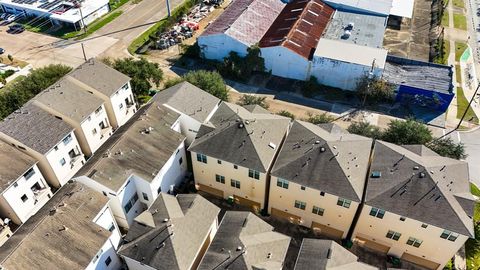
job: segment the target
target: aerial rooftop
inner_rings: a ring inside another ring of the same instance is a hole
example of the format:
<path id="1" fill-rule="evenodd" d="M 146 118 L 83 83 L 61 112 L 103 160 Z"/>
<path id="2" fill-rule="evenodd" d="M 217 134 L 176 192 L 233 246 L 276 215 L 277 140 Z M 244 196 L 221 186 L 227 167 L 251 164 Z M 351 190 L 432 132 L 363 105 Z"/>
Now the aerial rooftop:
<path id="1" fill-rule="evenodd" d="M 163 104 L 174 110 L 189 116 L 200 122 L 204 122 L 216 106 L 220 103 L 220 99 L 217 98 L 203 90 L 187 82 L 183 82 L 164 90 L 160 91 L 155 95 L 154 100 L 160 104 Z"/>
<path id="2" fill-rule="evenodd" d="M 398 85 L 402 85 L 449 94 L 453 94 L 453 76 L 452 67 L 409 59 L 388 55 L 383 74 L 383 79 L 391 83 Z"/>
<path id="3" fill-rule="evenodd" d="M 202 34 L 202 36 L 212 35 L 224 33 L 238 40 L 248 46 L 258 43 L 285 5 L 279 0 L 234 0 L 218 18 L 208 26 Z"/>
<path id="4" fill-rule="evenodd" d="M 431 150 L 422 149 L 426 146 L 410 146 L 404 147 L 376 140 L 366 193 L 365 203 L 370 206 L 376 207 L 395 214 L 416 220 L 468 236 L 473 236 L 473 223 L 472 219 L 473 213 L 474 198 L 470 193 L 468 165 L 466 162 L 439 156 Z"/>
<path id="5" fill-rule="evenodd" d="M 195 152 L 200 153 L 241 166 L 262 172 L 266 172 L 273 160 L 274 156 L 277 151 L 286 132 L 291 118 L 288 118 L 268 113 L 252 113 L 240 106 L 233 104 L 222 102 L 217 110 L 212 117 L 207 125 L 202 125 L 197 135 L 197 139 L 191 144 L 189 150 Z"/>
<path id="6" fill-rule="evenodd" d="M 73 182 L 65 185 L 33 216 L 18 229 L 0 249 L 0 265 L 7 269 L 85 269 L 110 236 L 110 232 L 91 221 L 105 206 L 108 201 L 107 197 L 77 182 Z"/>
<path id="7" fill-rule="evenodd" d="M 28 102 L 20 109 L 14 112 L 1 121 L 0 122 L 0 132 L 5 134 L 11 137 L 30 148 L 42 154 L 45 154 L 65 138 L 69 134 L 73 131 L 73 128 L 63 121 L 35 106 L 32 102 Z"/>
<path id="8" fill-rule="evenodd" d="M 198 194 L 180 194 L 175 197 L 161 192 L 150 208 L 136 217 L 125 238 L 126 243 L 120 248 L 118 253 L 122 256 L 126 257 L 159 270 L 182 269 L 190 269 L 195 260 L 197 255 L 201 250 L 204 243 L 211 233 L 212 224 L 216 222 L 220 209 L 208 201 Z"/>
<path id="9" fill-rule="evenodd" d="M 31 157 L 17 149 L 15 147 L 1 141 L 0 142 L 0 194 L 15 181 L 28 171 L 31 167 L 37 163 L 37 161 Z"/>
<path id="10" fill-rule="evenodd" d="M 54 84 L 37 95 L 33 98 L 34 102 L 40 103 L 63 115 L 67 116 L 80 123 L 84 121 L 105 102 L 86 89 L 76 81 L 66 76 L 65 76 Z"/>
<path id="11" fill-rule="evenodd" d="M 104 94 L 108 97 L 112 96 L 113 94 L 123 86 L 130 81 L 130 78 L 122 73 L 108 66 L 102 62 L 94 58 L 91 58 L 86 62 L 81 65 L 75 69 L 67 75 L 95 89 Z"/>
<path id="12" fill-rule="evenodd" d="M 315 125 L 301 121 L 295 121 L 292 126 L 282 147 L 271 173 L 274 176 L 282 178 L 300 185 L 319 190 L 360 203 L 365 182 L 372 143 L 372 139 L 348 133 L 334 124 Z"/>
<path id="13" fill-rule="evenodd" d="M 96 153 L 80 170 L 74 177 L 87 176 L 94 180 L 111 189 L 116 192 L 125 182 L 130 175 L 134 174 L 148 181 L 152 181 L 159 171 L 176 151 L 180 144 L 184 141 L 185 137 L 171 128 L 178 118 L 178 114 L 165 107 L 160 105 L 156 102 L 152 102 L 139 110 L 126 124 L 121 127 L 98 149 Z"/>
<path id="14" fill-rule="evenodd" d="M 226 269 L 234 270 L 273 269 L 281 269 L 290 243 L 290 237 L 273 231 L 274 228 L 252 213 L 250 212 L 227 211 L 214 238 L 200 264 L 197 270 Z"/>
<path id="15" fill-rule="evenodd" d="M 343 9 L 355 11 L 360 11 L 380 15 L 387 16 L 390 14 L 392 6 L 392 0 L 323 0 L 327 3 L 337 9 Z"/>

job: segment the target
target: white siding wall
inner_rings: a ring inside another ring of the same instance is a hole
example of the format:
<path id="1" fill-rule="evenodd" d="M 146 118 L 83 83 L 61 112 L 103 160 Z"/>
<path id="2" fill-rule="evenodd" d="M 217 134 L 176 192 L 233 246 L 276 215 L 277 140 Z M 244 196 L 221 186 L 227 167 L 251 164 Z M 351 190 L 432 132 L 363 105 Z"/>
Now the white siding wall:
<path id="1" fill-rule="evenodd" d="M 326 58 L 322 58 L 314 57 L 314 59 L 311 72 L 311 76 L 315 76 L 318 80 L 319 83 L 333 87 L 340 88 L 346 90 L 355 90 L 358 80 L 364 76 L 368 75 L 371 70 L 371 66 L 368 66 L 334 60 Z M 381 75 L 383 69 L 375 68 L 373 72 L 375 76 Z"/>
<path id="2" fill-rule="evenodd" d="M 212 60 L 223 61 L 223 59 L 229 55 L 230 51 L 236 52 L 241 56 L 246 56 L 248 46 L 234 39 L 227 35 L 223 34 L 215 34 L 217 35 L 200 36 L 197 40 L 203 58 Z"/>
<path id="3" fill-rule="evenodd" d="M 271 70 L 272 74 L 278 76 L 286 78 L 290 78 L 300 80 L 307 80 L 309 77 L 310 61 L 307 59 L 286 48 L 279 46 L 273 47 L 261 48 L 261 55 L 265 61 L 265 67 L 267 72 Z"/>
<path id="4" fill-rule="evenodd" d="M 88 119 L 84 120 L 81 124 L 81 128 L 84 134 L 89 147 L 91 152 L 93 153 L 112 135 L 112 130 L 106 111 L 105 107 L 102 103 L 101 110 L 97 113 L 93 112 Z M 108 128 L 102 131 L 99 124 L 103 121 Z M 96 130 L 96 134 L 92 131 L 95 129 Z"/>
<path id="5" fill-rule="evenodd" d="M 50 188 L 36 165 L 32 167 L 34 173 L 28 180 L 23 176 L 22 176 L 9 186 L 1 195 L 12 209 L 14 213 L 3 213 L 2 208 L 4 207 L 0 207 L 0 214 L 4 217 L 10 217 L 14 223 L 19 224 L 24 222 L 38 211 L 49 200 L 52 195 Z M 39 184 L 41 191 L 35 195 L 31 188 L 37 183 Z M 21 198 L 24 195 L 28 198 L 24 203 Z"/>
<path id="6" fill-rule="evenodd" d="M 397 257 L 401 257 L 404 251 L 414 255 L 440 264 L 439 269 L 443 269 L 444 264 L 461 248 L 468 238 L 467 236 L 461 235 L 453 242 L 439 237 L 444 229 L 429 224 L 426 228 L 422 228 L 422 222 L 406 217 L 406 221 L 401 221 L 400 216 L 391 212 L 386 212 L 382 219 L 369 215 L 372 206 L 365 205 L 362 210 L 361 214 L 355 229 L 352 239 L 358 236 L 375 242 L 387 246 L 391 247 L 388 253 Z M 409 237 L 413 237 L 424 241 L 418 248 L 406 244 Z M 389 230 L 402 233 L 398 241 L 387 238 L 386 235 Z"/>
<path id="7" fill-rule="evenodd" d="M 114 115 L 117 126 L 122 126 L 126 122 L 133 116 L 136 110 L 134 105 L 127 109 L 127 105 L 125 101 L 127 98 L 135 104 L 135 100 L 133 98 L 133 94 L 131 88 L 130 83 L 127 83 L 128 88 L 121 88 L 114 94 L 110 98 L 110 100 Z M 115 121 L 110 121 L 113 123 Z"/>
<path id="8" fill-rule="evenodd" d="M 111 230 L 112 234 L 110 237 L 110 240 L 114 248 L 116 249 L 119 247 L 121 239 L 121 234 L 119 230 L 118 226 L 108 205 L 106 205 L 98 214 L 93 220 L 93 222 L 94 222 L 103 228 L 107 230 Z"/>
<path id="9" fill-rule="evenodd" d="M 93 257 L 89 265 L 84 269 L 89 270 L 116 270 L 121 268 L 122 264 L 121 260 L 120 259 L 117 255 L 115 250 L 110 241 L 110 239 L 107 239 L 107 240 L 99 251 L 97 255 L 94 259 Z M 105 263 L 108 257 L 110 257 L 111 261 L 109 265 L 107 267 L 106 263 Z"/>
<path id="10" fill-rule="evenodd" d="M 127 265 L 129 270 L 156 270 L 156 269 L 149 266 L 145 264 L 143 264 L 137 261 L 127 257 L 123 257 Z"/>

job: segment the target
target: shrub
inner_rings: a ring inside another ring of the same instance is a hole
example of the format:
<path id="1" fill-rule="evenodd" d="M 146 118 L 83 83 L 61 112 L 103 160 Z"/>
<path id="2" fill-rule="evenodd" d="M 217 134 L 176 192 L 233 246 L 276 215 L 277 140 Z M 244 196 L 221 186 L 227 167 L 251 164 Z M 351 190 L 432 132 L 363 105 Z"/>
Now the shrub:
<path id="1" fill-rule="evenodd" d="M 378 139 L 382 137 L 382 133 L 380 129 L 376 126 L 372 125 L 367 122 L 355 122 L 357 123 L 352 123 L 347 129 L 350 133 L 368 137 L 375 139 Z"/>
<path id="2" fill-rule="evenodd" d="M 313 124 L 320 124 L 333 122 L 335 119 L 333 116 L 329 115 L 325 112 L 325 113 L 314 115 L 310 113 L 308 113 L 308 118 L 304 120 L 308 122 L 309 122 Z"/>
<path id="3" fill-rule="evenodd" d="M 285 110 L 281 110 L 281 111 L 277 113 L 277 114 L 282 116 L 292 118 L 290 119 L 295 119 L 295 115 L 290 112 Z"/>
<path id="4" fill-rule="evenodd" d="M 258 105 L 266 109 L 270 108 L 269 107 L 268 103 L 266 101 L 266 97 L 256 96 L 248 94 L 244 94 L 237 103 L 237 104 L 242 106 L 247 105 Z"/>

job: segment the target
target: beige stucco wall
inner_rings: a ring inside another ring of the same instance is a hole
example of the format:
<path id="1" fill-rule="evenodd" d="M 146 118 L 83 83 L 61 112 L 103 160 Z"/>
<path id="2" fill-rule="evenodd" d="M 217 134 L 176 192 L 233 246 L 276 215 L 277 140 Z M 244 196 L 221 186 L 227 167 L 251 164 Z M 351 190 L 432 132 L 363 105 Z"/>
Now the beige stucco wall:
<path id="1" fill-rule="evenodd" d="M 365 205 L 363 208 L 352 238 L 353 239 L 358 236 L 390 247 L 388 254 L 400 257 L 406 252 L 414 255 L 440 264 L 438 269 L 442 269 L 446 262 L 461 248 L 468 238 L 467 236 L 461 235 L 453 242 L 439 237 L 445 229 L 428 224 L 427 228 L 422 228 L 422 222 L 406 217 L 405 221 L 400 220 L 401 216 L 387 211 L 382 219 L 369 215 L 372 206 Z M 418 248 L 405 244 L 410 236 L 424 241 Z M 402 233 L 398 241 L 387 238 L 386 235 L 389 230 Z"/>
<path id="2" fill-rule="evenodd" d="M 238 169 L 234 169 L 234 164 L 222 160 L 222 164 L 217 163 L 218 159 L 207 156 L 207 164 L 197 161 L 197 153 L 191 152 L 193 171 L 196 183 L 212 187 L 224 191 L 224 199 L 234 195 L 260 203 L 262 209 L 264 207 L 264 203 L 266 188 L 266 173 L 260 173 L 260 178 L 259 180 L 248 177 L 248 173 L 249 169 L 244 167 L 238 166 Z M 231 179 L 239 180 L 241 184 L 239 189 L 231 186 Z M 223 184 L 216 182 L 216 174 L 221 175 L 225 177 L 225 184 Z"/>
<path id="3" fill-rule="evenodd" d="M 338 206 L 337 203 L 339 197 L 328 193 L 323 196 L 320 195 L 320 190 L 318 190 L 306 187 L 305 190 L 301 190 L 301 185 L 289 181 L 289 185 L 288 189 L 277 186 L 277 177 L 273 176 L 272 175 L 269 200 L 269 214 L 271 211 L 272 207 L 291 214 L 299 216 L 302 218 L 302 226 L 311 227 L 313 221 L 344 232 L 342 238 L 345 238 L 352 223 L 354 216 L 359 204 L 352 201 L 350 207 L 346 208 L 342 206 Z M 306 209 L 302 210 L 294 207 L 295 200 L 306 202 Z M 325 209 L 323 216 L 312 213 L 313 206 L 316 206 Z"/>

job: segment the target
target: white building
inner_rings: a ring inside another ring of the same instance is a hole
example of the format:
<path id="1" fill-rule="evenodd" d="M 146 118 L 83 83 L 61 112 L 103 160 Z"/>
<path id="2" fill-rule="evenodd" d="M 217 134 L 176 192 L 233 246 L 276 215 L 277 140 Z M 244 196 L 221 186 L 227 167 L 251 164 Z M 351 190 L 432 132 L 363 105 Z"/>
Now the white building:
<path id="1" fill-rule="evenodd" d="M 289 131 L 279 153 L 271 173 L 270 191 L 268 205 L 269 212 L 273 216 L 285 219 L 292 223 L 311 228 L 315 233 L 323 235 L 333 239 L 345 239 L 353 223 L 354 217 L 361 202 L 368 166 L 372 144 L 372 139 L 351 134 L 334 124 L 314 125 L 310 123 L 299 121 L 295 121 Z"/>
<path id="2" fill-rule="evenodd" d="M 30 101 L 21 108 L 8 116 L 0 122 L 0 139 L 16 147 L 23 152 L 34 158 L 38 163 L 38 167 L 48 183 L 52 186 L 57 188 L 65 184 L 81 167 L 85 162 L 85 158 L 74 133 L 74 129 L 60 119 L 44 111 Z"/>
<path id="3" fill-rule="evenodd" d="M 54 84 L 34 97 L 33 102 L 44 110 L 66 122 L 75 129 L 75 134 L 85 155 L 90 156 L 112 135 L 113 129 L 108 118 L 105 106 L 105 101 L 97 96 L 91 91 L 87 90 L 79 84 L 77 80 L 68 76 L 65 76 Z"/>
<path id="4" fill-rule="evenodd" d="M 258 43 L 285 5 L 279 0 L 234 0 L 226 9 L 215 21 L 211 23 L 199 37 L 197 41 L 200 48 L 202 57 L 221 61 L 229 55 L 230 51 L 236 52 L 239 56 L 245 56 L 249 47 Z"/>
<path id="5" fill-rule="evenodd" d="M 186 136 L 186 142 L 187 146 L 191 144 L 197 135 L 199 129 L 202 124 L 207 123 L 218 108 L 221 100 L 201 89 L 187 82 L 183 82 L 161 91 L 155 95 L 154 99 L 157 104 L 161 104 L 179 114 L 180 128 L 182 134 Z"/>
<path id="6" fill-rule="evenodd" d="M 116 254 L 121 238 L 119 229 L 107 204 L 108 199 L 102 195 L 79 183 L 74 182 L 67 184 L 59 190 L 45 206 L 33 217 L 21 226 L 0 249 L 0 266 L 6 269 L 82 269 L 108 270 L 121 269 L 121 260 Z"/>
<path id="7" fill-rule="evenodd" d="M 14 147 L 6 143 L 0 141 L 0 219 L 4 220 L 6 217 L 18 225 L 27 221 L 29 217 L 36 213 L 53 196 L 51 190 L 37 166 L 37 161 L 33 158 Z"/>
<path id="8" fill-rule="evenodd" d="M 111 199 L 109 204 L 119 225 L 125 228 L 129 227 L 136 216 L 140 214 L 154 202 L 160 192 L 175 192 L 175 188 L 181 185 L 185 180 L 187 165 L 185 145 L 185 137 L 179 133 L 179 114 L 178 114 L 154 102 L 145 106 L 124 126 L 117 130 L 114 135 L 88 162 L 74 178 Z"/>
<path id="9" fill-rule="evenodd" d="M 161 194 L 150 207 L 136 218 L 124 240 L 125 242 L 119 251 L 119 255 L 124 259 L 129 270 L 151 270 L 196 269 L 199 263 L 218 230 L 218 217 L 220 209 L 198 194 L 180 194 L 176 196 Z"/>
<path id="10" fill-rule="evenodd" d="M 289 118 L 271 114 L 267 111 L 260 108 L 253 113 L 240 106 L 223 102 L 208 123 L 200 128 L 197 138 L 189 148 L 192 156 L 192 163 L 194 176 L 197 189 L 214 195 L 223 198 L 233 197 L 236 202 L 250 207 L 257 212 L 265 207 L 267 189 L 270 180 L 269 173 L 274 161 L 275 156 L 279 150 L 290 123 Z"/>
<path id="11" fill-rule="evenodd" d="M 382 253 L 391 255 L 430 269 L 442 269 L 447 261 L 452 258 L 470 237 L 474 238 L 473 216 L 475 200 L 470 192 L 468 166 L 466 162 L 439 156 L 429 149 L 421 145 L 400 146 L 380 141 L 376 141 L 373 152 L 373 157 L 367 182 L 365 201 L 353 234 L 353 241 L 360 245 Z"/>
<path id="12" fill-rule="evenodd" d="M 75 1 L 62 1 L 26 0 L 0 0 L 0 9 L 7 13 L 14 14 L 19 14 L 24 16 L 31 20 L 39 20 L 39 18 L 50 20 L 51 24 L 66 26 L 76 30 L 83 28 L 83 24 L 88 25 L 96 19 L 109 12 L 110 9 L 108 0 L 87 0 L 81 1 L 81 11 L 79 6 L 75 4 Z"/>
<path id="13" fill-rule="evenodd" d="M 96 59 L 92 58 L 72 71 L 67 76 L 86 90 L 91 92 L 105 102 L 104 104 L 108 118 L 113 128 L 115 129 L 124 124 L 133 116 L 136 111 L 136 104 L 133 95 L 130 83 L 130 78 Z"/>

